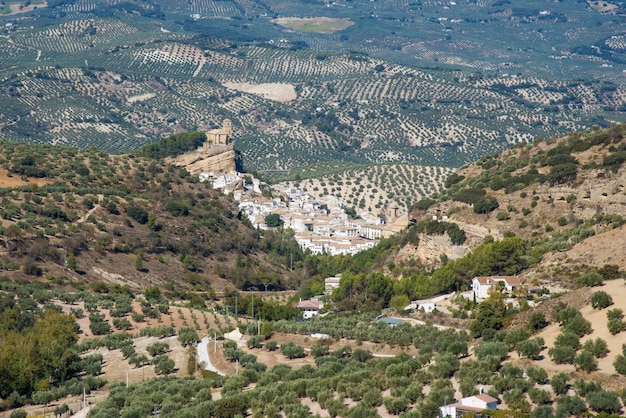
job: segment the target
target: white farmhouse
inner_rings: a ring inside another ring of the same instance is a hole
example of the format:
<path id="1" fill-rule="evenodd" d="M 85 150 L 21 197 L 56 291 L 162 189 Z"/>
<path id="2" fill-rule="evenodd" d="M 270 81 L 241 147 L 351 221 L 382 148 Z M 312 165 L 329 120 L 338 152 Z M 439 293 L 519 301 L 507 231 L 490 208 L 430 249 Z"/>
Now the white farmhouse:
<path id="1" fill-rule="evenodd" d="M 461 399 L 460 402 L 448 405 L 440 406 L 440 417 L 458 418 L 468 413 L 476 415 L 487 409 L 495 410 L 497 406 L 497 399 L 494 398 L 486 394 L 480 394 Z"/>
<path id="2" fill-rule="evenodd" d="M 296 304 L 295 303 L 295 307 L 301 310 L 304 319 L 310 319 L 315 316 L 319 316 L 320 304 L 317 300 L 306 300 L 305 301 L 301 301 Z"/>
<path id="3" fill-rule="evenodd" d="M 433 312 L 436 308 L 436 303 L 431 299 L 426 299 L 424 300 L 418 300 L 411 302 L 413 303 L 410 304 L 414 306 L 416 310 L 421 311 L 428 313 Z"/>
<path id="4" fill-rule="evenodd" d="M 474 277 L 472 281 L 472 290 L 475 297 L 482 299 L 488 298 L 491 292 L 495 290 L 500 283 L 507 292 L 512 292 L 519 288 L 521 284 L 518 277 L 514 276 L 488 276 L 484 277 Z"/>

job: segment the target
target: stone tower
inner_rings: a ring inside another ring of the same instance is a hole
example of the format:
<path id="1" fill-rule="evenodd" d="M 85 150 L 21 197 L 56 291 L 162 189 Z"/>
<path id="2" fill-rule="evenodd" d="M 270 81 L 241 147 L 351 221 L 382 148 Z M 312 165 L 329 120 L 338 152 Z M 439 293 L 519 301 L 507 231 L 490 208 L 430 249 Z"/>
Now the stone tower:
<path id="1" fill-rule="evenodd" d="M 214 129 L 206 132 L 207 141 L 205 145 L 206 150 L 209 145 L 226 145 L 230 143 L 232 138 L 232 121 L 229 119 L 224 119 L 222 128 Z"/>
<path id="2" fill-rule="evenodd" d="M 227 143 L 230 142 L 230 141 L 232 137 L 232 121 L 228 118 L 223 121 L 223 129 L 227 136 Z"/>

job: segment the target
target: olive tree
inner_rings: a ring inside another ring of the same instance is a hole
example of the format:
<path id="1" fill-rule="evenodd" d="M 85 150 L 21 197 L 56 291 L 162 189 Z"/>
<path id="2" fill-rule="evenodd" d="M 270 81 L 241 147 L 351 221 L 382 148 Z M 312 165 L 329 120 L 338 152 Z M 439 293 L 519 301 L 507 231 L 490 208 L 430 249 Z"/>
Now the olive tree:
<path id="1" fill-rule="evenodd" d="M 613 304 L 612 296 L 603 291 L 594 292 L 591 298 L 591 304 L 594 309 L 603 309 Z"/>

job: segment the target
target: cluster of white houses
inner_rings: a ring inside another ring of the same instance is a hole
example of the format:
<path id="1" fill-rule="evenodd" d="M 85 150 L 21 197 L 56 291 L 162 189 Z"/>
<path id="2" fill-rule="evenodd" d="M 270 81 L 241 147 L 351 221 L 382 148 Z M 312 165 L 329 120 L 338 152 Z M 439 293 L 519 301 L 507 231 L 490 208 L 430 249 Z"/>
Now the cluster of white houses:
<path id="1" fill-rule="evenodd" d="M 295 233 L 295 239 L 304 250 L 309 250 L 313 253 L 327 253 L 331 255 L 346 254 L 353 254 L 371 248 L 376 245 L 380 238 L 387 237 L 399 231 L 400 227 L 396 225 L 388 225 L 380 218 L 362 212 L 359 219 L 352 219 L 345 212 L 343 202 L 333 196 L 325 196 L 321 198 L 315 198 L 300 189 L 278 186 L 272 186 L 275 191 L 279 192 L 281 197 L 268 198 L 257 193 L 242 193 L 239 197 L 239 208 L 241 212 L 245 213 L 254 226 L 261 229 L 268 228 L 264 221 L 269 214 L 278 214 L 285 228 L 291 228 Z M 253 184 L 249 188 L 259 190 L 259 185 Z"/>

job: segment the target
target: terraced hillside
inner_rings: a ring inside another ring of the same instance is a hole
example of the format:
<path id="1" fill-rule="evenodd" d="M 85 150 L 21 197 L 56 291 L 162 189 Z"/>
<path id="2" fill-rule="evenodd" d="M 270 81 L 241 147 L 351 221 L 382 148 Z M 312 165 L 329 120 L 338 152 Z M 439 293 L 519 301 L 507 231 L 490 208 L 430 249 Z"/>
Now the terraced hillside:
<path id="1" fill-rule="evenodd" d="M 341 0 L 333 3 L 232 0 L 227 1 L 197 0 L 182 3 L 170 0 L 51 0 L 46 3 L 9 2 L 8 9 L 18 14 L 1 15 L 0 58 L 0 138 L 101 148 L 110 151 L 129 151 L 173 132 L 218 127 L 225 117 L 233 120 L 237 147 L 247 170 L 285 170 L 328 161 L 363 164 L 459 165 L 518 143 L 625 120 L 626 88 L 622 82 L 625 57 L 624 6 L 607 2 L 605 7 L 583 2 L 546 4 L 539 0 L 499 2 L 487 1 L 427 2 L 408 3 L 396 0 L 352 4 Z"/>
<path id="2" fill-rule="evenodd" d="M 0 113 L 0 135 L 8 139 L 103 148 L 114 151 L 135 149 L 166 134 L 189 129 L 206 129 L 220 125 L 225 117 L 233 119 L 237 144 L 246 169 L 285 169 L 334 159 L 362 163 L 456 165 L 517 143 L 622 119 L 626 102 L 626 86 L 603 82 L 557 81 L 530 76 L 428 70 L 387 62 L 359 53 L 335 54 L 260 43 L 236 43 L 194 35 L 168 32 L 159 27 L 111 18 L 91 18 L 68 21 L 57 25 L 12 33 L 0 40 L 0 45 L 6 52 L 0 59 L 0 92 L 6 97 Z M 276 82 L 291 92 L 285 97 L 263 93 L 263 88 L 272 90 Z"/>
<path id="3" fill-rule="evenodd" d="M 300 188 L 305 192 L 313 196 L 320 196 L 331 195 L 353 207 L 359 212 L 364 211 L 387 218 L 389 208 L 396 205 L 404 211 L 410 207 L 412 203 L 443 189 L 444 180 L 454 171 L 450 168 L 439 166 L 426 166 L 403 164 L 385 164 L 370 166 L 355 166 L 334 171 L 331 166 L 320 167 L 319 173 L 308 173 L 306 180 L 286 182 L 291 186 Z"/>

